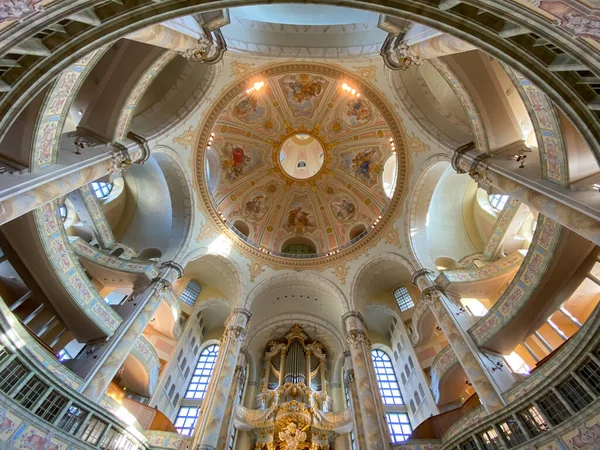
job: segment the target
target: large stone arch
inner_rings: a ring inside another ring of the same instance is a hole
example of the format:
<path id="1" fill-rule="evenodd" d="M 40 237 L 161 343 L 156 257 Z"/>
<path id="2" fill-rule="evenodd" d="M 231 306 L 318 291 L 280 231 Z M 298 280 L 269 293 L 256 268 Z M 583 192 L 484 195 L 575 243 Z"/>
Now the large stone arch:
<path id="1" fill-rule="evenodd" d="M 299 272 L 289 272 L 282 274 L 278 274 L 264 280 L 255 286 L 249 293 L 244 303 L 244 308 L 250 310 L 254 304 L 255 300 L 270 289 L 272 289 L 276 286 L 293 285 L 297 285 L 310 286 L 320 290 L 330 295 L 333 299 L 337 300 L 342 309 L 343 314 L 351 310 L 351 306 L 346 296 L 336 284 L 320 275 L 315 273 Z"/>
<path id="2" fill-rule="evenodd" d="M 181 159 L 177 153 L 169 147 L 162 145 L 158 145 L 152 148 L 152 155 L 162 171 L 168 186 L 171 199 L 173 223 L 172 224 L 172 232 L 168 249 L 163 255 L 163 259 L 168 260 L 176 260 L 180 259 L 189 246 L 195 221 L 194 194 L 192 190 L 192 183 Z"/>
<path id="3" fill-rule="evenodd" d="M 183 257 L 180 263 L 184 268 L 184 270 L 190 270 L 190 264 L 195 264 L 199 270 L 204 266 L 211 271 L 214 275 L 218 275 L 218 280 L 216 276 L 210 278 L 211 282 L 200 280 L 220 290 L 227 300 L 228 304 L 234 308 L 243 306 L 243 299 L 245 299 L 245 289 L 241 270 L 236 263 L 226 256 L 210 252 L 205 246 L 192 251 Z"/>
<path id="4" fill-rule="evenodd" d="M 367 286 L 373 283 L 369 280 L 382 273 L 395 267 L 401 269 L 405 269 L 405 273 L 408 277 L 418 269 L 409 259 L 404 256 L 397 253 L 390 252 L 386 252 L 370 258 L 362 266 L 357 273 L 351 283 L 350 298 L 352 303 L 353 309 L 362 313 L 366 310 L 367 303 Z"/>
<path id="5" fill-rule="evenodd" d="M 407 240 L 410 245 L 409 250 L 412 256 L 422 267 L 435 268 L 431 261 L 425 242 L 421 242 L 421 232 L 424 232 L 427 215 L 433 193 L 437 185 L 437 181 L 441 175 L 451 164 L 451 159 L 449 155 L 445 154 L 438 154 L 430 157 L 421 165 L 421 173 L 414 186 L 408 199 L 408 213 L 405 217 L 405 228 L 407 231 Z"/>

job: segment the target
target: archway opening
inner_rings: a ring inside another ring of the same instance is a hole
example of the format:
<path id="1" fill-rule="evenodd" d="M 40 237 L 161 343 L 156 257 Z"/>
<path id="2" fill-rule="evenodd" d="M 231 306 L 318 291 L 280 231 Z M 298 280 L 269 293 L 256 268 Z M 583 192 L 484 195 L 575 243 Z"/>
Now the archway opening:
<path id="1" fill-rule="evenodd" d="M 299 254 L 314 254 L 318 252 L 315 245 L 310 239 L 301 237 L 295 237 L 285 241 L 282 246 L 282 253 Z"/>

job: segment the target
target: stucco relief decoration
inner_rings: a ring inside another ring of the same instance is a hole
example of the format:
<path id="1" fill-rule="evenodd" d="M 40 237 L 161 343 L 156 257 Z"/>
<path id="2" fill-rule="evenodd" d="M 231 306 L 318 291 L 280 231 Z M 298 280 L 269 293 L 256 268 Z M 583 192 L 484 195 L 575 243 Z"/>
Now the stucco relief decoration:
<path id="1" fill-rule="evenodd" d="M 297 252 L 295 245 L 308 245 L 312 254 L 321 255 L 350 245 L 352 228 L 361 223 L 372 233 L 371 224 L 382 221 L 392 202 L 399 203 L 399 198 L 390 199 L 383 188 L 383 167 L 392 155 L 390 139 L 396 141 L 398 162 L 397 188 L 402 185 L 406 168 L 402 130 L 379 94 L 353 80 L 352 76 L 329 66 L 306 64 L 291 65 L 287 64 L 249 75 L 218 98 L 202 126 L 196 156 L 196 164 L 201 195 L 218 226 L 236 227 L 235 236 L 245 235 L 242 246 L 249 245 L 267 255 L 290 254 L 284 248 Z M 360 90 L 353 93 L 347 90 L 348 82 Z M 212 181 L 205 184 L 207 174 Z"/>
<path id="2" fill-rule="evenodd" d="M 344 264 L 337 265 L 334 269 L 334 272 L 336 276 L 339 280 L 342 285 L 345 285 L 346 283 L 347 276 L 349 272 L 349 270 L 348 266 L 344 263 Z"/>
<path id="3" fill-rule="evenodd" d="M 196 242 L 200 242 L 204 240 L 208 239 L 212 236 L 215 231 L 212 226 L 208 223 L 206 223 L 201 226 L 198 235 L 196 239 Z"/>
<path id="4" fill-rule="evenodd" d="M 346 339 L 349 346 L 350 345 L 356 347 L 363 344 L 369 347 L 371 346 L 371 342 L 367 335 L 364 331 L 354 329 L 349 331 Z"/>
<path id="5" fill-rule="evenodd" d="M 469 170 L 468 174 L 476 183 L 481 184 L 492 184 L 492 180 L 487 168 L 483 166 L 478 166 Z"/>
<path id="6" fill-rule="evenodd" d="M 5 1 L 0 4 L 0 23 L 7 21 L 16 20 L 20 21 L 32 14 L 43 10 L 42 0 L 15 0 L 11 1 Z"/>
<path id="7" fill-rule="evenodd" d="M 583 5 L 579 5 L 575 2 L 560 0 L 528 0 L 528 3 L 550 14 L 558 19 L 560 27 L 567 30 L 576 36 L 581 37 L 587 37 L 600 42 L 600 16 L 595 9 L 591 14 L 588 8 Z"/>
<path id="8" fill-rule="evenodd" d="M 187 149 L 192 149 L 197 135 L 200 127 L 189 126 L 183 133 L 173 138 L 173 142 L 178 144 Z"/>
<path id="9" fill-rule="evenodd" d="M 253 283 L 259 275 L 265 271 L 265 269 L 260 263 L 256 262 L 252 262 L 248 264 L 250 277 L 250 282 Z"/>
<path id="10" fill-rule="evenodd" d="M 254 69 L 254 64 L 247 63 L 243 63 L 238 61 L 233 61 L 231 69 L 231 76 L 235 78 L 235 79 L 239 79 L 244 77 L 251 73 Z"/>
<path id="11" fill-rule="evenodd" d="M 377 66 L 373 65 L 368 66 L 354 66 L 354 73 L 358 76 L 362 78 L 371 83 L 377 82 Z"/>

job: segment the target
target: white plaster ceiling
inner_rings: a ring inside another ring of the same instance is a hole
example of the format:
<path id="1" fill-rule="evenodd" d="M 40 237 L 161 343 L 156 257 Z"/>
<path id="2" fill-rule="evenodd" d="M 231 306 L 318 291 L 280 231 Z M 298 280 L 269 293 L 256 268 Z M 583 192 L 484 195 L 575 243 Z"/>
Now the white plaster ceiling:
<path id="1" fill-rule="evenodd" d="M 260 5 L 231 8 L 229 11 L 231 18 L 237 18 L 265 22 L 281 24 L 298 25 L 335 25 L 350 24 L 370 22 L 377 22 L 379 14 L 358 9 L 325 5 L 299 4 L 291 4 L 279 4 Z"/>

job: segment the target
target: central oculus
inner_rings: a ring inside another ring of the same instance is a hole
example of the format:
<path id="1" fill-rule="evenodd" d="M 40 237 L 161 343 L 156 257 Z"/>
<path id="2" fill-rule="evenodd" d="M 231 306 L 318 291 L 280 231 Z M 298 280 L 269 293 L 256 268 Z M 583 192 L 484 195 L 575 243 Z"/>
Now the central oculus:
<path id="1" fill-rule="evenodd" d="M 312 177 L 318 173 L 323 166 L 324 158 L 324 149 L 320 141 L 311 135 L 302 133 L 297 133 L 286 138 L 281 145 L 279 153 L 279 161 L 283 169 L 290 177 L 300 180 L 304 180 Z"/>

